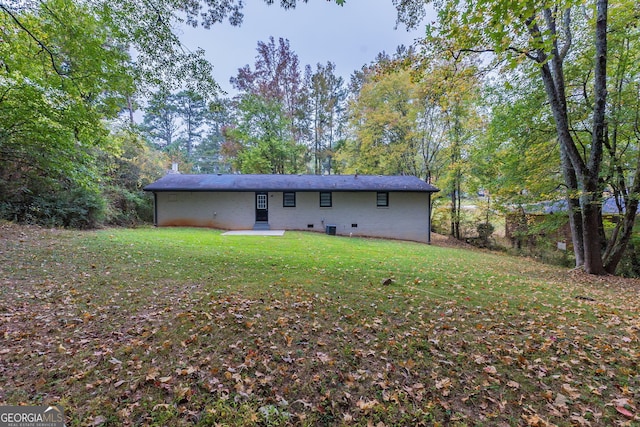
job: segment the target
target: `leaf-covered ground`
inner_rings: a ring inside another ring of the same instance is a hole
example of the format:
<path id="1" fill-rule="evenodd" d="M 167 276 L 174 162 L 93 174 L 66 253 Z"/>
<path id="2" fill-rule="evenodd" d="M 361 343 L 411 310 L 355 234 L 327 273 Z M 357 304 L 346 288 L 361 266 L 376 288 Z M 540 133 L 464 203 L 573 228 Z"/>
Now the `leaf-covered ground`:
<path id="1" fill-rule="evenodd" d="M 0 405 L 62 404 L 71 426 L 144 425 L 254 425 L 599 426 L 638 425 L 640 421 L 639 337 L 640 333 L 640 282 L 610 277 L 598 278 L 535 263 L 531 260 L 459 248 L 287 232 L 284 237 L 223 236 L 217 231 L 192 229 L 151 229 L 74 232 L 0 224 Z"/>

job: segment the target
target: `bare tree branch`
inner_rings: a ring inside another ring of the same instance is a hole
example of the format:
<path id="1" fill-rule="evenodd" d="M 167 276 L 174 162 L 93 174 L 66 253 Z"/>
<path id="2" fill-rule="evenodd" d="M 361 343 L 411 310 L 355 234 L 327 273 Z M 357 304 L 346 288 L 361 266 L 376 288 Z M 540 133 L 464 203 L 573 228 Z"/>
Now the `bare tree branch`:
<path id="1" fill-rule="evenodd" d="M 571 18 L 570 9 L 566 9 L 564 13 L 563 26 L 564 31 L 566 35 L 566 40 L 564 44 L 560 50 L 560 56 L 561 60 L 564 60 L 572 44 L 572 34 L 570 26 L 571 22 Z"/>

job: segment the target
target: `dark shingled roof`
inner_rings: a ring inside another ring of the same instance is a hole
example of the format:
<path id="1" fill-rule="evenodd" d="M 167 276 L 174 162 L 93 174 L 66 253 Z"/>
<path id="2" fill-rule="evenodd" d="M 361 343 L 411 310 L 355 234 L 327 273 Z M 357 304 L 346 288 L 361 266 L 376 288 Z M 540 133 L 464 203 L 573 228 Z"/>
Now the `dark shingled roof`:
<path id="1" fill-rule="evenodd" d="M 145 191 L 158 192 L 175 192 L 186 191 L 190 192 L 207 191 L 381 191 L 424 192 L 428 193 L 440 191 L 435 187 L 414 176 L 381 176 L 359 175 L 244 175 L 218 175 L 214 174 L 198 175 L 169 174 L 144 188 Z"/>

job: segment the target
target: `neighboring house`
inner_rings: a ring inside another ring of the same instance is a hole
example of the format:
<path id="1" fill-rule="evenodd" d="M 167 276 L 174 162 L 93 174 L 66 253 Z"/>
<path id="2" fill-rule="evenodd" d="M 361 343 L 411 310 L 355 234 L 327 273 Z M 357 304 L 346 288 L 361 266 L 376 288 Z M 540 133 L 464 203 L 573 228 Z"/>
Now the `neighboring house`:
<path id="1" fill-rule="evenodd" d="M 537 203 L 515 209 L 507 214 L 505 224 L 505 236 L 510 239 L 512 246 L 520 248 L 524 245 L 529 246 L 535 246 L 538 239 L 542 238 L 556 243 L 557 247 L 562 250 L 571 249 L 572 240 L 567 211 L 567 200 L 562 200 Z M 625 210 L 624 200 L 609 196 L 602 200 L 602 216 L 613 223 L 617 222 Z"/>
<path id="2" fill-rule="evenodd" d="M 154 222 L 156 226 L 197 226 L 231 230 L 258 229 L 304 230 L 325 232 L 332 234 L 389 238 L 430 243 L 430 216 L 431 194 L 440 190 L 416 177 L 408 176 L 317 175 L 197 175 L 169 174 L 143 189 L 154 194 L 155 209 Z"/>

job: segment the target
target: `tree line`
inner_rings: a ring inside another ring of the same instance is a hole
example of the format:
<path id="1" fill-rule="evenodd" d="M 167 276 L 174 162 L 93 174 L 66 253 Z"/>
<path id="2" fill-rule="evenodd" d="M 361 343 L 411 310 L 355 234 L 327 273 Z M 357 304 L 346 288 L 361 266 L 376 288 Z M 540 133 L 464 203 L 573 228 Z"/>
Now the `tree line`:
<path id="1" fill-rule="evenodd" d="M 242 67 L 231 81 L 238 94 L 231 98 L 218 97 L 207 103 L 203 95 L 193 91 L 168 92 L 162 89 L 152 93 L 144 111 L 144 118 L 139 130 L 154 147 L 167 153 L 187 173 L 333 173 L 330 161 L 334 147 L 342 139 L 346 114 L 345 103 L 347 94 L 342 77 L 335 75 L 335 63 L 317 64 L 314 70 L 309 64 L 302 68 L 288 40 L 280 38 L 277 42 L 272 36 L 267 42 L 258 41 L 255 65 Z"/>
<path id="2" fill-rule="evenodd" d="M 570 221 L 575 263 L 590 273 L 614 272 L 632 240 L 640 188 L 640 103 L 638 25 L 640 6 L 631 0 L 582 2 L 569 0 L 522 3 L 498 0 L 476 3 L 449 1 L 433 3 L 438 19 L 426 25 L 426 36 L 417 45 L 382 54 L 352 74 L 348 83 L 335 73 L 335 63 L 302 66 L 288 40 L 272 38 L 258 42 L 255 62 L 238 70 L 230 80 L 238 94 L 227 98 L 220 92 L 201 51 L 185 51 L 172 31 L 176 24 L 212 25 L 225 19 L 238 26 L 242 20 L 242 3 L 231 0 L 211 0 L 182 3 L 165 0 L 151 3 L 50 0 L 1 5 L 0 38 L 0 155 L 0 216 L 7 219 L 70 226 L 93 226 L 102 222 L 131 223 L 149 216 L 149 202 L 139 190 L 163 173 L 171 162 L 179 162 L 182 173 L 215 173 L 410 174 L 426 179 L 443 189 L 434 202 L 447 210 L 448 233 L 461 238 L 463 197 L 473 193 L 491 194 L 494 208 L 517 211 L 534 202 L 563 200 Z M 398 22 L 411 27 L 422 25 L 428 1 L 397 2 Z M 621 214 L 613 221 L 604 218 L 601 207 L 606 198 L 614 198 Z M 134 110 L 142 109 L 143 122 L 134 124 Z M 286 0 L 282 7 L 295 7 L 295 1 Z"/>

